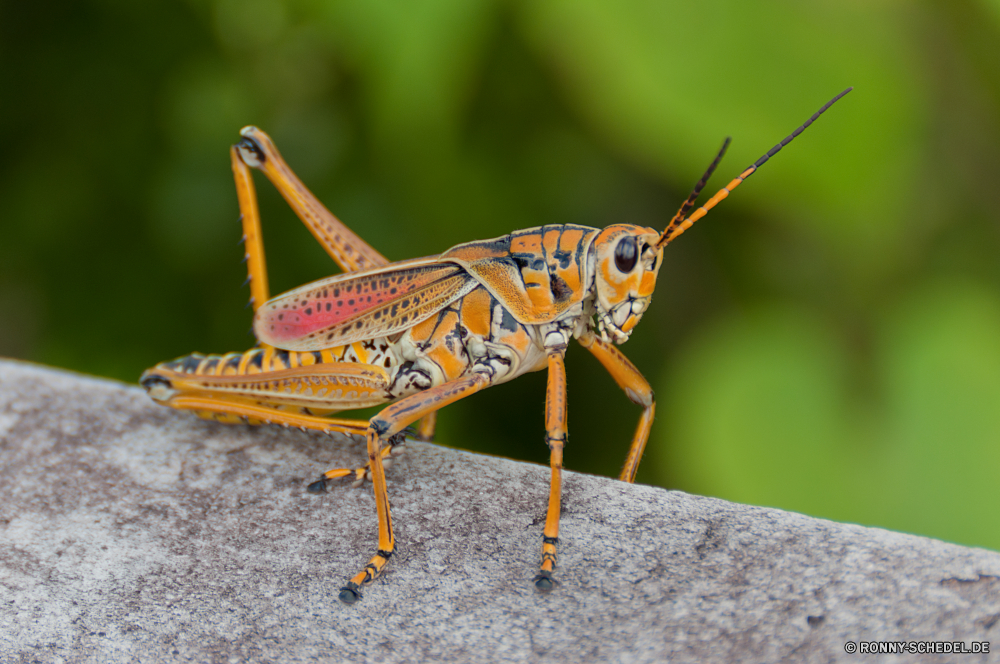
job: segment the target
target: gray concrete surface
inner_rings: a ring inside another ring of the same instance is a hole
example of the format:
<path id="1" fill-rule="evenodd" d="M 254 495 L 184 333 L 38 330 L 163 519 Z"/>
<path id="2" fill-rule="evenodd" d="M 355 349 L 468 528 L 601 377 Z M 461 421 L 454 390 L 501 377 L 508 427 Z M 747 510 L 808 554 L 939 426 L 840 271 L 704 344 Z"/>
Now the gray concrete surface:
<path id="1" fill-rule="evenodd" d="M 988 641 L 1000 653 L 1000 554 L 917 537 L 573 473 L 566 476 L 557 590 L 544 596 L 533 589 L 547 492 L 547 468 L 416 443 L 388 472 L 399 548 L 385 575 L 352 607 L 335 600 L 343 581 L 362 567 L 375 546 L 374 500 L 369 490 L 345 485 L 323 495 L 308 494 L 304 487 L 327 467 L 357 464 L 365 456 L 359 443 L 268 427 L 226 426 L 155 406 L 136 387 L 11 361 L 0 361 L 0 600 L 0 662 L 162 661 L 536 662 L 857 661 L 1000 661 L 1000 655 L 873 656 L 845 652 L 846 641 Z"/>

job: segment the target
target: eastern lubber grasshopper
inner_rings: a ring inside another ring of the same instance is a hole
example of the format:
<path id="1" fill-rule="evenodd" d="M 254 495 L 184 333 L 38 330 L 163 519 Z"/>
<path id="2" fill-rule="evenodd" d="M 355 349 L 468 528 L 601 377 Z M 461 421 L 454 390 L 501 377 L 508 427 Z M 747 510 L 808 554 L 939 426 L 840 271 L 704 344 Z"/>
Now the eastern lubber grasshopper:
<path id="1" fill-rule="evenodd" d="M 665 246 L 679 236 L 850 90 L 841 93 L 687 217 L 728 146 L 729 138 L 664 231 L 619 223 L 603 229 L 574 225 L 554 225 L 514 232 L 503 237 L 460 244 L 436 256 L 391 263 L 340 222 L 303 185 L 284 162 L 269 137 L 254 126 L 244 128 L 231 156 L 244 232 L 257 346 L 247 352 L 222 355 L 194 354 L 154 366 L 139 381 L 156 402 L 226 422 L 270 423 L 367 437 L 368 463 L 358 470 L 337 469 L 326 472 L 310 489 L 322 491 L 328 480 L 352 475 L 372 478 L 378 515 L 378 549 L 368 564 L 341 589 L 339 599 L 350 604 L 360 598 L 360 588 L 379 576 L 395 548 L 384 466 L 410 425 L 420 420 L 417 437 L 431 439 L 436 410 L 474 393 L 531 371 L 548 370 L 545 412 L 546 441 L 550 449 L 551 481 L 540 568 L 534 584 L 542 591 L 552 589 L 559 526 L 562 458 L 567 436 L 567 409 L 564 355 L 571 337 L 595 355 L 632 402 L 644 408 L 619 479 L 632 483 L 650 432 L 655 406 L 651 386 L 615 345 L 625 342 L 650 303 Z M 316 281 L 269 300 L 259 217 L 250 167 L 262 170 L 344 273 Z M 394 402 L 368 421 L 330 418 L 331 413 L 388 403 Z"/>

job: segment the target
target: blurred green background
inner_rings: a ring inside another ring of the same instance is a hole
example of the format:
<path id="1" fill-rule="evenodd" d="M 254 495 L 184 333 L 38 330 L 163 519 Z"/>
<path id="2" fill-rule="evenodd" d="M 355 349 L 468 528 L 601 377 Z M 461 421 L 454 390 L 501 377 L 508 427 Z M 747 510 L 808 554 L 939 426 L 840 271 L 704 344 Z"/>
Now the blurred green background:
<path id="1" fill-rule="evenodd" d="M 392 260 L 437 253 L 455 244 L 546 223 L 665 225 L 728 133 L 735 143 L 709 190 L 722 185 L 849 84 L 856 89 L 706 219 L 669 247 L 652 307 L 624 350 L 649 378 L 658 394 L 658 416 L 639 481 L 1000 549 L 1000 0 L 828 1 L 532 0 L 82 0 L 0 4 L 0 354 L 135 382 L 143 368 L 184 353 L 241 350 L 253 345 L 228 150 L 244 124 L 269 131 L 292 167 L 333 211 Z M 443 412 L 439 442 L 543 463 L 544 374 L 534 374 L 480 394 Z M 575 347 L 568 358 L 571 436 L 565 459 L 570 469 L 615 476 L 639 415 L 590 355 Z M 258 179 L 273 294 L 336 272 L 335 267 L 269 185 Z"/>

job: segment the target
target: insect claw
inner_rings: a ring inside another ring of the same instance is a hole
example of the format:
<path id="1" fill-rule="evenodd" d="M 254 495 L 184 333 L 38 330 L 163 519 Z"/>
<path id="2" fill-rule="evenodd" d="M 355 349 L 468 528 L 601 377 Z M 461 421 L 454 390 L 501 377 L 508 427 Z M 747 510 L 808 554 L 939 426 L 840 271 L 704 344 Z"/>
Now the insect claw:
<path id="1" fill-rule="evenodd" d="M 553 577 L 551 572 L 545 571 L 541 571 L 533 580 L 535 587 L 541 592 L 546 593 L 552 590 L 558 583 Z"/>
<path id="2" fill-rule="evenodd" d="M 314 494 L 325 493 L 327 489 L 327 481 L 325 477 L 321 477 L 320 479 L 312 483 L 307 486 L 307 491 Z"/>
<path id="3" fill-rule="evenodd" d="M 363 597 L 362 596 L 359 591 L 358 585 L 350 581 L 348 585 L 340 589 L 338 599 L 343 603 L 348 605 L 353 604 Z"/>

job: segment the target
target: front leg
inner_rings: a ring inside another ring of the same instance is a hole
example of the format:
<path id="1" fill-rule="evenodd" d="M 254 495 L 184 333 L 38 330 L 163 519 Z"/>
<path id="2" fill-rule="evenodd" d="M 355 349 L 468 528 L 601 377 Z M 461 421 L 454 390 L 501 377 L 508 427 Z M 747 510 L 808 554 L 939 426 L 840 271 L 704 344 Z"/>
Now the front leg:
<path id="1" fill-rule="evenodd" d="M 563 450 L 567 440 L 567 395 L 564 359 L 565 348 L 557 348 L 549 351 L 548 360 L 548 375 L 545 413 L 546 441 L 550 449 L 550 464 L 551 470 L 550 491 L 545 526 L 543 532 L 542 561 L 539 573 L 534 580 L 536 587 L 542 591 L 549 591 L 556 585 L 552 575 L 556 560 L 556 546 L 558 542 L 559 524 L 561 505 L 561 474 L 563 462 Z"/>
<path id="2" fill-rule="evenodd" d="M 579 337 L 579 342 L 597 358 L 632 402 L 643 407 L 643 412 L 633 438 L 633 441 L 619 479 L 633 484 L 649 435 L 655 412 L 655 404 L 653 392 L 648 382 L 631 362 L 613 345 L 602 340 L 590 332 Z"/>

